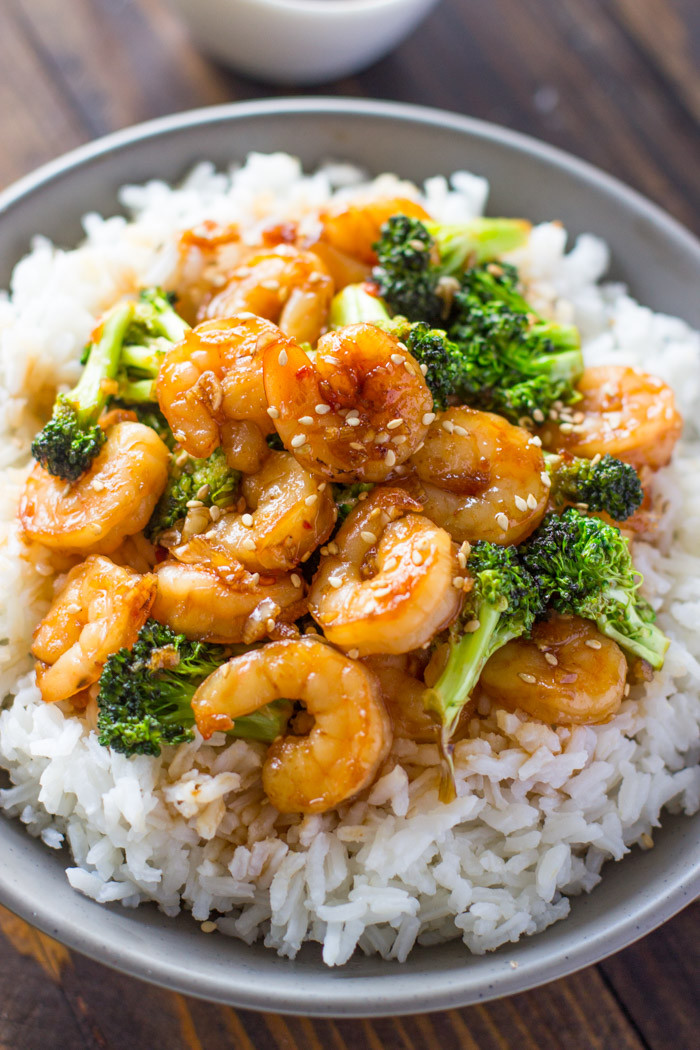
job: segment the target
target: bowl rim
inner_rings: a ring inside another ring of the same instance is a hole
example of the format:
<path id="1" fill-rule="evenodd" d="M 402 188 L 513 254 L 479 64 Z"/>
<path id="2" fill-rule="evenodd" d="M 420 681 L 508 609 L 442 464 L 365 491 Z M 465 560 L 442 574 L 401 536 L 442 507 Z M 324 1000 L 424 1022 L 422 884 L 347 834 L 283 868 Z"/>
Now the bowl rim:
<path id="1" fill-rule="evenodd" d="M 7 886 L 0 868 L 0 902 L 33 925 L 77 951 L 118 971 L 185 994 L 238 1007 L 310 1016 L 387 1016 L 438 1010 L 517 993 L 567 975 L 626 947 L 667 920 L 700 894 L 700 859 L 697 864 L 664 880 L 663 898 L 638 899 L 634 907 L 610 923 L 605 916 L 592 920 L 576 944 L 555 950 L 547 960 L 527 958 L 515 966 L 506 962 L 490 984 L 476 988 L 469 966 L 470 955 L 465 952 L 465 966 L 441 985 L 440 977 L 404 973 L 384 978 L 375 992 L 376 979 L 362 977 L 344 982 L 339 980 L 315 993 L 313 987 L 305 987 L 302 1005 L 298 988 L 260 987 L 260 978 L 244 971 L 236 975 L 236 987 L 216 975 L 189 974 L 179 960 L 145 955 L 143 943 L 130 937 L 126 922 L 121 942 L 109 944 L 90 927 L 77 929 L 52 911 L 52 901 L 29 902 L 20 887 Z M 299 114 L 366 116 L 438 126 L 505 146 L 550 164 L 613 197 L 639 217 L 651 221 L 683 251 L 696 259 L 700 273 L 700 240 L 658 206 L 611 175 L 566 152 L 521 133 L 477 119 L 434 108 L 391 102 L 317 96 L 264 99 L 205 107 L 150 120 L 110 134 L 72 150 L 23 177 L 0 192 L 0 220 L 16 203 L 24 202 L 73 170 L 111 153 L 126 150 L 139 141 L 208 124 L 223 124 L 234 119 Z"/>

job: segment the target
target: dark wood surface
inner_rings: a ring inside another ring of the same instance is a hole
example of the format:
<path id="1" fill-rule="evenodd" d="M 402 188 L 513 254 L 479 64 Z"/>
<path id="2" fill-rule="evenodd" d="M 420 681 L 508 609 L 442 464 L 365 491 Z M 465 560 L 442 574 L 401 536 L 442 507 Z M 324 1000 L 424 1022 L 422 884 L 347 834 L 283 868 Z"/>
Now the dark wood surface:
<path id="1" fill-rule="evenodd" d="M 430 1015 L 372 1021 L 315 1021 L 283 1018 L 213 1006 L 144 985 L 70 952 L 0 909 L 0 1050 L 327 1050 L 457 1050 L 690 1050 L 699 1044 L 700 1010 L 698 982 L 700 907 L 696 904 L 638 943 L 601 964 L 537 990 L 485 1005 Z M 699 0 L 445 0 L 402 48 L 362 74 L 323 86 L 320 93 L 396 99 L 435 105 L 508 125 L 577 153 L 641 190 L 693 229 L 700 228 L 700 79 L 696 71 L 700 42 Z M 0 187 L 73 146 L 136 121 L 200 105 L 279 94 L 311 93 L 301 88 L 280 89 L 239 77 L 199 55 L 161 0 L 0 0 L 0 142 Z"/>

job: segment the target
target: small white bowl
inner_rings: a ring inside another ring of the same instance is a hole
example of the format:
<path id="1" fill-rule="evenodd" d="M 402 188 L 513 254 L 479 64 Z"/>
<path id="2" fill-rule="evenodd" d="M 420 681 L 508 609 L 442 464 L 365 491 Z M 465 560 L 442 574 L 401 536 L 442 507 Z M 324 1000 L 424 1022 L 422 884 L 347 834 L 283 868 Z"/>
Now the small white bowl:
<path id="1" fill-rule="evenodd" d="M 167 0 L 187 24 L 194 40 L 204 50 L 247 75 L 279 83 L 309 84 L 343 77 L 369 65 L 395 47 L 439 0 Z"/>

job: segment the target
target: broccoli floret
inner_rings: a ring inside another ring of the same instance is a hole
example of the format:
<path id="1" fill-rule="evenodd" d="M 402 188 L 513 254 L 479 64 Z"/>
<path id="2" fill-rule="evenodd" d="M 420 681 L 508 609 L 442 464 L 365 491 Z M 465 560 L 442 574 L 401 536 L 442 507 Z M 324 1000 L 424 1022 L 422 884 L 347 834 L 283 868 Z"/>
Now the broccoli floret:
<path id="1" fill-rule="evenodd" d="M 229 647 L 193 641 L 150 619 L 141 630 L 132 649 L 123 648 L 108 658 L 99 681 L 98 708 L 98 738 L 100 743 L 126 755 L 159 755 L 163 746 L 179 744 L 193 739 L 194 714 L 190 704 L 198 686 L 232 655 Z M 233 736 L 270 742 L 282 732 L 291 713 L 291 703 L 279 699 L 245 717 L 236 720 L 231 732 Z"/>
<path id="2" fill-rule="evenodd" d="M 644 497 L 641 481 L 634 467 L 608 454 L 596 460 L 545 453 L 545 460 L 552 483 L 550 493 L 555 503 L 560 506 L 566 503 L 585 504 L 588 510 L 594 512 L 605 512 L 616 521 L 623 521 L 630 517 L 642 504 Z"/>
<path id="3" fill-rule="evenodd" d="M 132 318 L 134 307 L 130 304 L 121 304 L 109 312 L 104 319 L 97 338 L 90 346 L 86 364 L 79 381 L 72 390 L 57 397 L 51 419 L 37 435 L 32 444 L 32 456 L 51 474 L 73 482 L 88 468 L 104 443 L 105 435 L 97 421 L 109 398 L 110 382 L 114 383 L 118 370 L 122 343 Z"/>
<path id="4" fill-rule="evenodd" d="M 333 486 L 333 493 L 335 502 L 338 509 L 337 526 L 339 527 L 344 521 L 357 504 L 362 494 L 370 492 L 375 486 L 371 483 L 366 483 L 358 482 L 345 486 L 337 484 Z"/>
<path id="5" fill-rule="evenodd" d="M 402 314 L 410 320 L 436 325 L 447 317 L 450 311 L 450 288 L 440 279 L 457 275 L 468 265 L 474 265 L 498 256 L 517 247 L 526 240 L 531 225 L 523 220 L 478 218 L 462 224 L 441 224 L 396 214 L 382 226 L 379 240 L 375 245 L 378 262 L 372 273 L 373 280 L 394 313 Z"/>
<path id="6" fill-rule="evenodd" d="M 51 419 L 33 440 L 32 455 L 51 474 L 73 481 L 88 469 L 104 443 L 105 435 L 97 421 L 112 396 L 129 405 L 155 401 L 154 383 L 164 352 L 183 336 L 188 327 L 176 314 L 167 296 L 155 288 L 143 291 L 138 302 L 118 304 L 106 314 L 93 341 L 86 349 L 81 360 L 86 363 L 80 379 L 73 391 L 58 395 Z"/>
<path id="7" fill-rule="evenodd" d="M 172 452 L 178 444 L 166 419 L 156 403 L 146 402 L 129 406 L 135 413 L 139 422 L 155 430 L 161 439 Z"/>
<path id="8" fill-rule="evenodd" d="M 562 515 L 550 514 L 520 549 L 523 563 L 536 579 L 548 603 L 557 611 L 574 614 L 594 621 L 601 632 L 616 641 L 624 650 L 645 660 L 656 670 L 662 666 L 669 641 L 654 623 L 655 616 L 650 606 L 637 592 L 643 578 L 633 567 L 627 539 L 622 536 L 619 529 L 598 518 L 585 515 L 569 507 Z"/>
<path id="9" fill-rule="evenodd" d="M 438 716 L 442 729 L 443 752 L 449 761 L 449 741 L 460 714 L 478 681 L 484 666 L 492 654 L 510 640 L 530 632 L 536 617 L 543 611 L 542 592 L 537 582 L 520 562 L 516 547 L 504 547 L 485 541 L 479 541 L 472 546 L 467 565 L 473 584 L 472 590 L 467 594 L 463 611 L 448 631 L 449 647 L 447 661 L 441 674 L 433 686 L 425 691 L 424 704 Z"/>
<path id="10" fill-rule="evenodd" d="M 240 472 L 229 467 L 223 449 L 217 448 L 208 459 L 189 458 L 181 466 L 172 458 L 167 484 L 144 531 L 149 539 L 156 540 L 160 534 L 171 528 L 187 515 L 187 502 L 198 498 L 207 507 L 215 506 L 222 507 L 232 503 L 240 481 Z"/>

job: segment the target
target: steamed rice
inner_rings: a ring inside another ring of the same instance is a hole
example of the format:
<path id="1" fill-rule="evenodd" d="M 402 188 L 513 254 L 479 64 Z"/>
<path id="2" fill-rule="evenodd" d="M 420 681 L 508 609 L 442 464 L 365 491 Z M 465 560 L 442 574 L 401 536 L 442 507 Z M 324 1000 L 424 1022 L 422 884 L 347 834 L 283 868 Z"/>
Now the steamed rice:
<path id="1" fill-rule="evenodd" d="M 22 559 L 15 524 L 16 504 L 28 470 L 30 441 L 58 386 L 77 378 L 79 353 L 100 313 L 133 286 L 172 282 L 178 232 L 207 218 L 240 224 L 253 243 L 261 226 L 292 214 L 311 227 L 313 211 L 332 194 L 357 194 L 363 175 L 348 165 L 333 165 L 305 177 L 294 157 L 252 155 L 242 168 L 222 174 L 202 163 L 177 190 L 159 182 L 123 188 L 120 200 L 133 218 L 85 216 L 85 242 L 76 250 L 62 252 L 40 237 L 14 271 L 11 294 L 0 300 L 0 474 L 5 495 L 0 513 L 0 571 L 6 602 L 0 613 L 0 680 L 8 701 L 0 717 L 0 763 L 9 770 L 13 786 L 0 792 L 0 805 L 52 848 L 69 847 L 73 860 L 66 873 L 73 888 L 99 901 L 120 901 L 127 907 L 154 900 L 169 916 L 186 907 L 200 923 L 214 917 L 218 930 L 251 942 L 261 937 L 281 954 L 293 957 L 306 939 L 321 942 L 326 964 L 343 964 L 356 949 L 403 961 L 413 946 L 460 937 L 477 954 L 538 931 L 568 914 L 570 896 L 594 888 L 606 859 L 620 860 L 635 843 L 649 849 L 663 809 L 691 813 L 700 807 L 700 494 L 695 483 L 700 465 L 700 442 L 689 426 L 671 464 L 655 478 L 655 497 L 662 513 L 656 544 L 635 542 L 633 559 L 645 577 L 644 590 L 671 642 L 665 666 L 648 685 L 636 685 L 614 719 L 602 726 L 553 729 L 520 715 L 483 707 L 476 735 L 455 745 L 458 797 L 447 806 L 437 802 L 437 748 L 397 739 L 390 759 L 371 789 L 338 811 L 316 816 L 281 818 L 266 800 L 259 781 L 265 746 L 217 735 L 164 751 L 160 758 L 126 758 L 101 747 L 80 720 L 41 702 L 28 655 L 32 630 L 48 606 L 54 584 L 45 551 L 36 546 Z M 700 411 L 700 338 L 682 322 L 638 305 L 621 285 L 598 285 L 609 260 L 603 241 L 583 235 L 566 254 L 566 231 L 551 222 L 535 227 L 528 246 L 514 254 L 534 307 L 581 326 L 587 363 L 631 363 L 658 374 L 674 387 L 681 412 L 691 422 Z M 439 220 L 458 221 L 482 212 L 489 188 L 483 179 L 463 172 L 428 180 L 422 190 L 387 175 L 373 181 L 366 192 L 418 197 Z"/>

